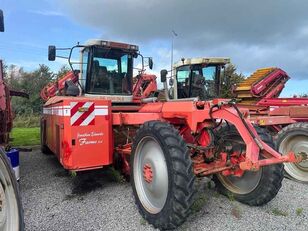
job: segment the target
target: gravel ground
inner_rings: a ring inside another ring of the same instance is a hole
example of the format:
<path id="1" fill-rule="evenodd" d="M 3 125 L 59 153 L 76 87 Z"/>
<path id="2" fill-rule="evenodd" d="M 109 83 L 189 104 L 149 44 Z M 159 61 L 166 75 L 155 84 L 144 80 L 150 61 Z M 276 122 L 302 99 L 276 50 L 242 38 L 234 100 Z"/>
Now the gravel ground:
<path id="1" fill-rule="evenodd" d="M 135 206 L 131 188 L 129 183 L 117 182 L 118 178 L 110 170 L 85 172 L 75 177 L 69 176 L 61 167 L 54 156 L 45 156 L 37 150 L 20 154 L 21 176 L 20 185 L 25 215 L 26 230 L 33 231 L 53 230 L 57 231 L 78 230 L 154 230 L 152 226 L 148 225 L 140 216 Z M 207 189 L 205 181 L 198 182 L 201 186 L 201 193 L 198 202 L 194 207 L 194 212 L 179 230 L 275 230 L 281 231 L 286 230 L 308 230 L 308 185 L 284 179 L 282 188 L 276 198 L 267 205 L 260 207 L 250 207 L 231 200 L 218 194 L 214 189 Z"/>

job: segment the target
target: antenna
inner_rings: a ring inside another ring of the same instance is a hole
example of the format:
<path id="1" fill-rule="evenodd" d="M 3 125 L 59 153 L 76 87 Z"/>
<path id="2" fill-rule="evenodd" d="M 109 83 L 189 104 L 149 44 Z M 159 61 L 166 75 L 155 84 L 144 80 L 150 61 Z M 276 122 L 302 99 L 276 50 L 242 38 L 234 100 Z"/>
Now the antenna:
<path id="1" fill-rule="evenodd" d="M 178 34 L 173 30 L 172 29 L 171 44 L 171 78 L 173 75 L 173 56 L 174 42 L 174 37 L 178 36 Z"/>

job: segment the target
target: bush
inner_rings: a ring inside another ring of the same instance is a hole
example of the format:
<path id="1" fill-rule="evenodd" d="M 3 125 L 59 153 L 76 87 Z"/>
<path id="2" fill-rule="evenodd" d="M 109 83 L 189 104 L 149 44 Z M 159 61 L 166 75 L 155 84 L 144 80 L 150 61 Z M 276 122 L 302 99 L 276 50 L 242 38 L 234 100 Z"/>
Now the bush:
<path id="1" fill-rule="evenodd" d="M 36 114 L 32 115 L 17 115 L 14 120 L 13 123 L 13 127 L 16 128 L 29 128 L 40 127 L 40 115 L 35 115 Z"/>

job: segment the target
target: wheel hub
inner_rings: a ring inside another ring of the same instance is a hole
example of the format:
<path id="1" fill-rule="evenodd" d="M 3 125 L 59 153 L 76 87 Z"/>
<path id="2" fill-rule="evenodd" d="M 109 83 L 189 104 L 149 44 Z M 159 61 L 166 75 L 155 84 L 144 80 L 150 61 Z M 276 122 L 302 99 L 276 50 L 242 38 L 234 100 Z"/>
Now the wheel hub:
<path id="1" fill-rule="evenodd" d="M 153 179 L 153 173 L 151 165 L 148 163 L 144 165 L 143 170 L 143 174 L 144 180 L 148 183 L 152 183 Z"/>
<path id="2" fill-rule="evenodd" d="M 280 143 L 279 150 L 282 154 L 285 154 L 291 151 L 292 151 L 297 154 L 302 153 L 308 153 L 308 140 L 306 135 L 302 135 L 300 134 L 298 135 L 290 135 L 288 136 Z M 308 161 L 306 160 L 303 161 L 299 163 L 285 163 L 285 169 L 288 174 L 292 177 L 298 180 L 306 182 L 308 181 Z"/>
<path id="3" fill-rule="evenodd" d="M 156 214 L 160 212 L 163 208 L 165 204 L 167 198 L 168 192 L 168 173 L 165 156 L 163 151 L 158 142 L 154 138 L 146 136 L 139 142 L 135 152 L 134 165 L 134 179 L 138 196 L 145 209 L 152 214 Z"/>

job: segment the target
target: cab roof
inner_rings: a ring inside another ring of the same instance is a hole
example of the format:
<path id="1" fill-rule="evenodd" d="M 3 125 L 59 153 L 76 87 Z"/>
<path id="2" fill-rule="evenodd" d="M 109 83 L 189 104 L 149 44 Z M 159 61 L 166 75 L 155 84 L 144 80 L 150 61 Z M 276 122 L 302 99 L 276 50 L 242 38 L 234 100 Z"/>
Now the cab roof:
<path id="1" fill-rule="evenodd" d="M 187 65 L 204 64 L 210 65 L 213 64 L 220 64 L 225 65 L 230 63 L 230 58 L 224 57 L 202 57 L 200 58 L 186 58 L 179 61 L 174 64 L 173 67 L 176 68 Z"/>
<path id="2" fill-rule="evenodd" d="M 112 41 L 108 41 L 100 39 L 91 39 L 87 41 L 86 41 L 85 45 L 88 46 L 101 46 L 105 47 L 116 48 L 120 49 L 129 50 L 133 52 L 137 52 L 139 51 L 139 47 L 136 45 L 119 42 Z"/>

